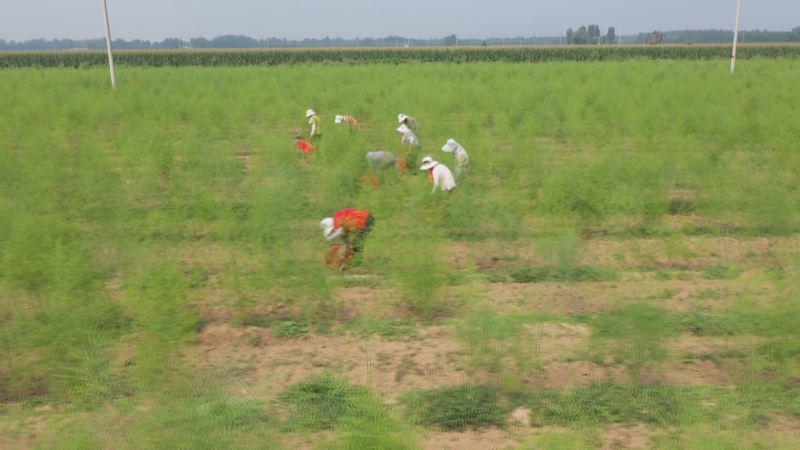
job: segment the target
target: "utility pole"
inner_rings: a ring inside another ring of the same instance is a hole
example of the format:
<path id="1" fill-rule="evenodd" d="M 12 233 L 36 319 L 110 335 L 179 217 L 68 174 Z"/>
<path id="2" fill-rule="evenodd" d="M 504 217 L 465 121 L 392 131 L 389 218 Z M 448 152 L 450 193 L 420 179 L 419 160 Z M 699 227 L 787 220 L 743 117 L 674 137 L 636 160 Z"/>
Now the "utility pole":
<path id="1" fill-rule="evenodd" d="M 113 57 L 112 46 L 112 42 L 111 38 L 109 21 L 108 17 L 107 6 L 106 0 L 103 0 L 103 4 L 105 23 L 106 34 L 107 42 L 107 46 L 109 62 L 112 85 L 112 88 L 116 88 L 116 78 L 114 62 Z"/>
<path id="2" fill-rule="evenodd" d="M 731 60 L 731 66 L 730 73 L 732 74 L 734 73 L 735 65 L 736 53 L 738 37 L 738 33 L 740 20 L 741 4 L 741 0 L 738 0 L 736 19 L 734 34 L 733 42 L 733 46 Z"/>

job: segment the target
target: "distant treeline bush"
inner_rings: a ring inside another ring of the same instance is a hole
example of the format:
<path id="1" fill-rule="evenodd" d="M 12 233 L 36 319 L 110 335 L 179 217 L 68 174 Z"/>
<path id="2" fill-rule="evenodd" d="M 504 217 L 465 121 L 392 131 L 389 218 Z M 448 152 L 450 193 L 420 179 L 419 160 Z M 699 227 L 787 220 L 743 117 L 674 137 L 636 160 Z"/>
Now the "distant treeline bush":
<path id="1" fill-rule="evenodd" d="M 128 41 L 119 38 L 113 41 L 113 48 L 123 50 L 177 49 L 185 48 L 206 49 L 255 48 L 308 48 L 347 47 L 444 46 L 550 45 L 565 44 L 569 42 L 561 36 L 550 36 L 467 38 L 454 35 L 433 39 L 421 39 L 398 36 L 389 36 L 382 38 L 345 39 L 341 38 L 330 38 L 294 40 L 273 37 L 264 39 L 256 39 L 241 35 L 225 35 L 209 39 L 201 37 L 184 40 L 176 38 L 169 38 L 159 42 L 139 39 Z M 102 50 L 106 49 L 106 42 L 104 38 L 79 40 L 73 39 L 53 40 L 37 39 L 19 42 L 0 40 L 0 51 L 45 51 L 79 49 Z M 733 30 L 679 30 L 664 32 L 663 43 L 726 43 L 733 40 Z M 740 32 L 744 42 L 759 43 L 773 43 L 800 42 L 800 26 L 790 31 L 753 30 Z M 650 36 L 647 32 L 634 35 L 624 35 L 621 40 L 621 44 L 637 44 L 649 41 Z M 615 37 L 611 43 L 618 43 Z"/>

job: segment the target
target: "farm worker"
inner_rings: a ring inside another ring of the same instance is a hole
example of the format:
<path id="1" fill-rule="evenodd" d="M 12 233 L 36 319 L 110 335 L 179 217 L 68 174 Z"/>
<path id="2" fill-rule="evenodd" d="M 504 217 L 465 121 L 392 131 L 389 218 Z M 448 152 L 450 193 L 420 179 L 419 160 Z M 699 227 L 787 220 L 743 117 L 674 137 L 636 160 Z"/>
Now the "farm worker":
<path id="1" fill-rule="evenodd" d="M 311 131 L 309 139 L 313 141 L 313 140 L 317 140 L 322 138 L 322 132 L 321 127 L 322 121 L 311 108 L 306 113 L 306 117 L 309 118 L 309 123 L 311 126 Z"/>
<path id="2" fill-rule="evenodd" d="M 464 172 L 469 170 L 469 156 L 463 147 L 453 139 L 448 139 L 447 143 L 442 148 L 443 151 L 454 154 L 455 162 L 455 176 L 460 177 Z"/>
<path id="3" fill-rule="evenodd" d="M 391 152 L 381 150 L 374 152 L 369 152 L 365 155 L 371 167 L 376 170 L 383 170 L 395 164 L 396 160 L 395 156 Z"/>
<path id="4" fill-rule="evenodd" d="M 354 130 L 358 129 L 358 123 L 356 119 L 351 116 L 347 115 L 337 115 L 335 118 L 335 123 L 338 124 L 344 123 L 345 127 L 349 129 Z"/>
<path id="5" fill-rule="evenodd" d="M 397 128 L 397 131 L 402 134 L 401 144 L 407 144 L 412 147 L 419 147 L 420 143 L 419 139 L 414 132 L 410 129 L 404 124 Z"/>
<path id="6" fill-rule="evenodd" d="M 414 130 L 418 130 L 421 129 L 418 122 L 413 118 L 404 114 L 399 114 L 398 117 L 399 123 L 405 125 Z"/>
<path id="7" fill-rule="evenodd" d="M 417 151 L 420 147 L 420 143 L 419 139 L 413 131 L 408 128 L 404 123 L 396 130 L 402 134 L 401 144 L 408 145 L 408 150 L 404 152 L 400 159 L 402 160 L 401 167 L 402 172 L 410 169 L 411 174 L 416 174 Z"/>
<path id="8" fill-rule="evenodd" d="M 435 161 L 429 156 L 422 159 L 423 164 L 419 170 L 429 170 L 429 181 L 433 182 L 433 189 L 431 193 L 435 193 L 437 189 L 441 188 L 444 192 L 451 192 L 456 186 L 455 180 L 451 171 L 445 166 Z"/>
<path id="9" fill-rule="evenodd" d="M 345 257 L 350 249 L 355 253 L 359 253 L 363 250 L 364 240 L 373 227 L 375 222 L 373 215 L 369 211 L 354 209 L 346 209 L 336 213 L 333 217 L 323 219 L 320 223 L 325 239 L 329 242 L 341 237 L 343 244 L 342 255 L 345 262 Z M 341 268 L 344 269 L 344 263 Z"/>

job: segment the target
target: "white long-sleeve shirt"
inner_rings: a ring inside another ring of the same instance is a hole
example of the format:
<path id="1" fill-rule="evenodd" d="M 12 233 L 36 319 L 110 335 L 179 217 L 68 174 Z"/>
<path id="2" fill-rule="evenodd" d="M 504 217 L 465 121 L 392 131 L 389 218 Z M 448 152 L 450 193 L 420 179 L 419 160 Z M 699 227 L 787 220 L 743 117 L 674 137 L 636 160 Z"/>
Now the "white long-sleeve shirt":
<path id="1" fill-rule="evenodd" d="M 421 145 L 419 139 L 413 131 L 409 130 L 402 135 L 401 144 L 408 144 L 413 147 L 417 147 Z"/>
<path id="2" fill-rule="evenodd" d="M 440 163 L 435 166 L 432 170 L 433 180 L 434 185 L 431 193 L 435 193 L 437 189 L 441 188 L 444 191 L 450 191 L 456 187 L 456 183 L 453 175 L 450 169 Z"/>

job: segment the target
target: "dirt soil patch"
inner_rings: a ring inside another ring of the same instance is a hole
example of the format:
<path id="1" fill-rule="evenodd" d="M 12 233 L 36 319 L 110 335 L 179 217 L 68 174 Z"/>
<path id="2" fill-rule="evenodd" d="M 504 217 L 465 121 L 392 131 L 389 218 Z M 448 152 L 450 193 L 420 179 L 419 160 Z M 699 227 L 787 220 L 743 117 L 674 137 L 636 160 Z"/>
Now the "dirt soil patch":
<path id="1" fill-rule="evenodd" d="M 593 314 L 599 311 L 611 309 L 614 287 L 607 283 L 582 283 L 578 284 L 540 283 L 521 284 L 517 283 L 499 283 L 486 285 L 483 292 L 483 297 L 493 310 L 501 315 L 513 312 L 522 313 L 536 313 L 547 312 L 555 314 Z"/>
<path id="2" fill-rule="evenodd" d="M 467 375 L 457 367 L 462 345 L 452 337 L 449 327 L 432 327 L 421 330 L 417 339 L 406 341 L 392 341 L 376 338 L 363 339 L 349 336 L 327 336 L 311 334 L 301 339 L 278 339 L 271 330 L 254 327 L 235 328 L 226 324 L 209 324 L 203 331 L 200 338 L 201 364 L 205 370 L 231 374 L 241 381 L 239 394 L 271 398 L 289 385 L 305 379 L 311 374 L 327 371 L 349 378 L 351 382 L 370 387 L 375 392 L 389 396 L 413 389 L 430 389 L 448 385 L 461 384 L 468 381 Z"/>
<path id="3" fill-rule="evenodd" d="M 509 432 L 495 428 L 488 429 L 474 430 L 468 430 L 464 432 L 453 432 L 433 433 L 423 437 L 423 448 L 427 450 L 512 450 L 519 446 L 518 438 Z"/>
<path id="4" fill-rule="evenodd" d="M 641 425 L 629 428 L 621 425 L 615 425 L 603 432 L 602 435 L 603 444 L 601 450 L 638 449 L 643 449 L 652 448 L 653 444 L 652 438 L 648 435 L 646 427 Z"/>
<path id="5" fill-rule="evenodd" d="M 654 306 L 675 312 L 684 312 L 693 310 L 724 309 L 741 293 L 752 293 L 768 303 L 771 298 L 772 287 L 766 286 L 758 286 L 734 280 L 712 280 L 698 279 L 689 281 L 674 280 L 657 282 L 648 280 L 595 283 L 494 283 L 476 287 L 473 291 L 478 293 L 486 304 L 499 314 L 518 313 L 548 313 L 565 315 L 578 314 L 595 314 L 601 311 L 608 311 L 628 304 L 640 302 L 650 302 Z"/>

